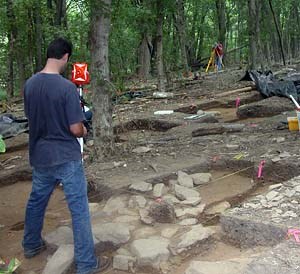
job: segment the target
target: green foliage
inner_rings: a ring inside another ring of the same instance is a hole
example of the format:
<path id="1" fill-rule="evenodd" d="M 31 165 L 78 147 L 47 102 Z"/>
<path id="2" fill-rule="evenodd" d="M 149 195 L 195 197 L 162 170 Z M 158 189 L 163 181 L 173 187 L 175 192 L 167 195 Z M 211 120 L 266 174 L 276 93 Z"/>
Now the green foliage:
<path id="1" fill-rule="evenodd" d="M 15 90 L 21 90 L 22 77 L 28 78 L 36 71 L 39 49 L 41 48 L 42 65 L 45 63 L 45 54 L 47 46 L 54 37 L 63 36 L 70 39 L 75 47 L 71 62 L 85 62 L 90 63 L 90 39 L 91 5 L 103 2 L 95 0 L 66 0 L 66 24 L 55 25 L 56 11 L 56 4 L 60 0 L 52 1 L 52 8 L 49 7 L 49 0 L 20 0 L 10 1 L 14 4 L 12 10 L 8 9 L 7 0 L 0 0 L 0 14 L 1 18 L 0 31 L 0 77 L 1 97 L 7 86 L 9 49 L 9 39 L 14 32 L 13 54 L 14 84 Z M 138 54 L 143 37 L 147 34 L 153 47 L 151 49 L 152 75 L 155 76 L 155 59 L 156 27 L 158 12 L 162 12 L 164 17 L 163 34 L 163 40 L 164 62 L 167 70 L 176 71 L 180 70 L 180 43 L 176 26 L 174 20 L 177 10 L 176 0 L 166 0 L 159 2 L 152 0 L 112 0 L 111 25 L 109 44 L 110 71 L 113 80 L 118 90 L 123 90 L 125 81 L 129 78 L 135 77 L 139 66 Z M 218 22 L 216 6 L 216 0 L 184 0 L 184 7 L 186 39 L 185 43 L 190 64 L 200 61 L 204 62 L 210 54 L 211 48 L 218 38 Z M 226 50 L 244 47 L 227 55 L 225 62 L 237 63 L 248 60 L 248 46 L 249 41 L 248 26 L 248 0 L 226 0 Z M 298 0 L 272 0 L 282 30 L 284 43 L 288 56 L 295 56 L 299 51 L 299 43 L 300 11 Z M 263 54 L 268 50 L 276 53 L 278 46 L 278 40 L 267 0 L 262 0 L 261 22 L 260 36 Z M 38 25 L 37 14 L 39 14 L 41 19 L 40 25 Z M 24 75 L 22 76 L 21 65 L 24 65 Z M 14 17 L 8 17 L 9 11 Z M 157 3 L 161 5 L 157 11 Z M 104 7 L 105 12 L 110 12 Z M 276 59 L 276 54 L 272 57 Z"/>

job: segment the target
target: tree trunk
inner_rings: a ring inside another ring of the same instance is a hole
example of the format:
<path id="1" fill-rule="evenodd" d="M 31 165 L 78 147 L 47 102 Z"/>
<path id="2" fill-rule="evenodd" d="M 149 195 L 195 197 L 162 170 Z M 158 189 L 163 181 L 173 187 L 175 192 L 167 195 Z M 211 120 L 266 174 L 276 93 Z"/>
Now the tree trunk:
<path id="1" fill-rule="evenodd" d="M 270 7 L 273 17 L 276 28 L 277 33 L 278 35 L 280 46 L 282 58 L 284 66 L 286 65 L 285 56 L 284 51 L 282 38 L 280 29 L 278 21 L 276 16 L 275 13 L 272 3 L 272 0 L 269 0 L 269 3 Z"/>
<path id="2" fill-rule="evenodd" d="M 91 0 L 91 63 L 92 81 L 91 81 L 93 93 L 93 105 L 94 109 L 93 118 L 93 130 L 95 149 L 95 156 L 99 159 L 111 155 L 114 151 L 114 143 L 112 119 L 112 101 L 110 88 L 109 69 L 108 48 L 110 27 L 111 5 L 111 0 L 107 0 L 97 1 Z"/>
<path id="3" fill-rule="evenodd" d="M 33 12 L 35 19 L 35 35 L 36 53 L 36 72 L 40 71 L 41 70 L 43 66 L 42 61 L 42 22 L 40 9 L 40 5 L 39 1 L 36 1 L 34 7 L 34 14 Z"/>
<path id="4" fill-rule="evenodd" d="M 226 7 L 225 0 L 216 0 L 216 6 L 218 21 L 218 27 L 219 31 L 218 40 L 220 42 L 226 47 L 226 11 Z"/>
<path id="5" fill-rule="evenodd" d="M 61 26 L 63 22 L 63 25 L 65 27 L 67 27 L 66 12 L 66 0 L 56 0 L 56 14 L 55 23 L 57 26 Z"/>
<path id="6" fill-rule="evenodd" d="M 260 1 L 262 0 L 248 0 L 248 10 L 249 14 L 248 19 L 249 41 L 249 46 L 250 50 L 249 55 L 249 68 L 252 69 L 258 69 L 259 67 L 259 59 L 260 51 L 259 47 L 260 43 Z"/>
<path id="7" fill-rule="evenodd" d="M 184 71 L 185 75 L 189 72 L 189 68 L 186 48 L 187 50 L 186 39 L 186 32 L 185 19 L 184 4 L 184 0 L 177 0 L 176 3 L 177 8 L 177 12 L 175 16 L 175 22 L 179 37 L 180 49 L 181 57 L 181 61 Z"/>
<path id="8" fill-rule="evenodd" d="M 15 17 L 13 7 L 13 1 L 11 0 L 7 0 L 6 2 L 7 8 L 8 28 L 8 47 L 9 45 L 8 54 L 8 61 L 7 66 L 8 64 L 7 85 L 7 96 L 10 100 L 14 95 L 14 61 L 15 43 L 17 34 L 15 33 L 17 32 L 15 24 Z"/>
<path id="9" fill-rule="evenodd" d="M 158 90 L 161 92 L 165 92 L 166 88 L 165 83 L 165 79 L 163 61 L 163 21 L 164 17 L 163 12 L 163 5 L 160 0 L 157 0 L 157 35 L 156 39 L 157 47 L 156 59 L 158 83 Z"/>
<path id="10" fill-rule="evenodd" d="M 143 37 L 143 39 L 139 47 L 139 54 L 138 58 L 139 60 L 138 75 L 140 79 L 146 80 L 149 78 L 151 63 L 151 48 L 154 46 L 152 46 L 150 37 L 146 34 L 144 34 Z"/>

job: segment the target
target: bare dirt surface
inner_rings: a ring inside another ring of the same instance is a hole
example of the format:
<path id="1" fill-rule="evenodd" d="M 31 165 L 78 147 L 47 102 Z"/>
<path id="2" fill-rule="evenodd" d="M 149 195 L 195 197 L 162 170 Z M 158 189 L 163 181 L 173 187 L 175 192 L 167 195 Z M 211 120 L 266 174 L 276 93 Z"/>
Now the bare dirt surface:
<path id="1" fill-rule="evenodd" d="M 178 170 L 183 170 L 188 173 L 206 171 L 210 171 L 214 177 L 212 183 L 199 187 L 203 201 L 208 205 L 227 200 L 234 206 L 251 196 L 265 191 L 268 184 L 280 182 L 300 174 L 297 160 L 299 156 L 299 132 L 289 132 L 285 127 L 281 130 L 277 129 L 281 121 L 285 122 L 287 114 L 271 117 L 253 118 L 238 120 L 234 103 L 235 98 L 247 94 L 221 95 L 227 91 L 248 86 L 250 82 L 238 82 L 244 71 L 233 70 L 215 75 L 209 75 L 196 82 L 185 82 L 173 91 L 175 95 L 172 99 L 155 100 L 149 97 L 134 100 L 115 106 L 115 124 L 119 126 L 116 142 L 116 155 L 102 162 L 95 162 L 91 155 L 92 145 L 86 146 L 86 172 L 90 187 L 90 201 L 102 203 L 113 194 L 126 193 L 126 186 L 135 181 L 167 182 L 174 177 Z M 47 257 L 52 254 L 54 250 L 49 250 L 30 260 L 24 259 L 21 246 L 23 231 L 24 211 L 31 186 L 30 179 L 30 168 L 28 162 L 28 134 L 21 135 L 7 140 L 7 153 L 0 155 L 0 257 L 6 259 L 17 257 L 23 264 L 16 273 L 41 273 L 47 261 Z M 175 259 L 169 273 L 182 274 L 190 261 L 198 259 L 210 261 L 240 257 L 245 257 L 262 252 L 264 248 L 242 250 L 223 241 L 221 233 L 217 233 L 215 245 L 205 254 L 191 254 L 187 258 Z M 216 119 L 223 123 L 243 123 L 244 127 L 242 132 L 192 137 L 192 132 L 199 127 L 199 122 L 185 118 L 196 113 L 202 106 L 204 110 L 220 112 Z M 53 195 L 47 211 L 44 227 L 44 234 L 52 231 L 60 225 L 70 223 L 70 218 L 62 190 L 58 188 Z M 135 122 L 128 128 L 124 123 L 142 118 L 161 122 L 152 123 L 150 127 Z M 184 108 L 189 111 L 160 116 L 153 114 L 158 110 L 174 110 Z M 263 178 L 258 180 L 256 177 L 258 165 L 262 159 L 266 159 Z M 136 153 L 132 150 L 141 146 L 149 148 L 148 152 Z M 287 151 L 291 156 L 280 158 L 279 162 L 272 159 Z M 203 220 L 215 225 L 218 232 L 218 220 L 208 221 L 206 216 L 202 216 Z M 126 273 L 110 269 L 107 273 Z M 168 128 L 168 123 L 175 123 L 176 125 Z M 144 270 L 140 270 L 136 273 L 142 274 Z"/>

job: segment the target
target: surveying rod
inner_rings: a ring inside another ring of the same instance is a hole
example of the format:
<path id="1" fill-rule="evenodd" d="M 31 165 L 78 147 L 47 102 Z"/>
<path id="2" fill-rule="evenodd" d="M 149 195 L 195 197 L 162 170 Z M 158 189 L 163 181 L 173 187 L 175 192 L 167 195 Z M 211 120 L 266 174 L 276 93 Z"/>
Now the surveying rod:
<path id="1" fill-rule="evenodd" d="M 83 148 L 84 142 L 83 137 L 79 137 L 81 138 L 77 138 L 80 145 L 81 153 L 82 157 L 82 161 L 83 159 Z M 84 86 L 80 85 L 78 86 L 78 90 L 80 98 L 82 98 L 83 91 L 83 87 Z M 84 107 L 82 104 L 82 110 L 84 114 Z"/>

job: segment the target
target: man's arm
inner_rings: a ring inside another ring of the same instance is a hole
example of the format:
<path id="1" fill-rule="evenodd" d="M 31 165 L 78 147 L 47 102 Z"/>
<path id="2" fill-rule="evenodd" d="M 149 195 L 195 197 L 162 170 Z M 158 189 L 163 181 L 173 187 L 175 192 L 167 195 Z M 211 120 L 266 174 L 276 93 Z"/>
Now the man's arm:
<path id="1" fill-rule="evenodd" d="M 75 137 L 79 138 L 83 137 L 87 135 L 87 130 L 85 126 L 81 123 L 82 122 L 70 125 L 70 131 Z"/>

